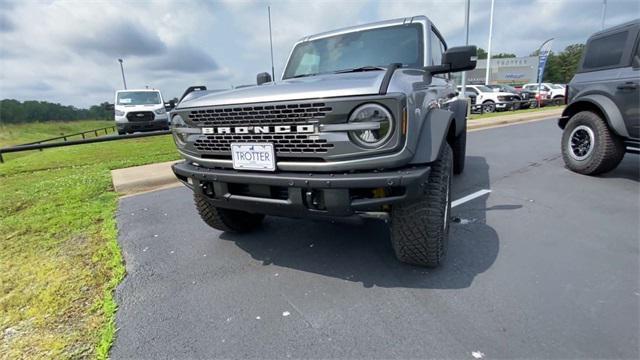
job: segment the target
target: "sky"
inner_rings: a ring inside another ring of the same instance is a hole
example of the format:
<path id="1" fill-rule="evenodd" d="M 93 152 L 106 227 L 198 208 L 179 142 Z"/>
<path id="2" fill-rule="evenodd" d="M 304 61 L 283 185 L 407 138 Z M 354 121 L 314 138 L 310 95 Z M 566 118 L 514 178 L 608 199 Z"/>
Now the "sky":
<path id="1" fill-rule="evenodd" d="M 128 89 L 150 87 L 160 89 L 166 99 L 177 97 L 190 85 L 205 85 L 210 89 L 223 89 L 246 84 L 253 84 L 257 73 L 270 71 L 267 5 L 271 6 L 276 78 L 280 77 L 293 43 L 304 36 L 348 26 L 414 15 L 427 15 L 440 30 L 449 46 L 464 45 L 464 0 L 290 0 L 252 1 L 232 0 L 210 1 L 197 0 L 119 1 L 60 1 L 0 0 L 0 99 L 43 100 L 82 107 L 113 100 L 115 90 L 123 88 L 118 58 L 123 58 Z M 495 0 L 492 53 L 507 52 L 526 57 L 548 38 L 554 38 L 553 51 L 560 51 L 569 44 L 585 42 L 589 35 L 601 29 L 602 0 Z M 470 31 L 470 44 L 487 49 L 491 0 L 471 0 Z M 605 26 L 611 26 L 640 17 L 640 0 L 608 0 Z"/>

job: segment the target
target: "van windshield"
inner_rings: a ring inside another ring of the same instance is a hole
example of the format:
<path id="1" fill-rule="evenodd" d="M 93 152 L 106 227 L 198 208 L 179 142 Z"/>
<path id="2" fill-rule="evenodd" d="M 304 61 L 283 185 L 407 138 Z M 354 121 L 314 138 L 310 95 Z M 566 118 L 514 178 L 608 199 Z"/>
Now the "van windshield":
<path id="1" fill-rule="evenodd" d="M 146 105 L 161 104 L 161 99 L 159 92 L 148 91 L 127 91 L 123 92 L 119 92 L 117 96 L 117 105 Z"/>
<path id="2" fill-rule="evenodd" d="M 404 67 L 419 68 L 423 67 L 423 36 L 422 25 L 418 24 L 392 26 L 361 31 L 352 32 L 300 43 L 294 48 L 284 74 L 283 79 L 330 73 L 343 72 L 354 69 L 362 71 L 367 70 L 378 70 L 374 67 L 385 67 L 393 63 L 401 63 Z"/>

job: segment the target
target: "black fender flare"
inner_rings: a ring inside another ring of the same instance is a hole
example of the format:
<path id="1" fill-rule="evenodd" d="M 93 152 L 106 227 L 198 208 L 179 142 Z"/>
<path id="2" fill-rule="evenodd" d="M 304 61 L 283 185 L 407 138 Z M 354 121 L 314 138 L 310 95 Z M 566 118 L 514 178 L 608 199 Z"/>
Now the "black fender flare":
<path id="1" fill-rule="evenodd" d="M 443 145 L 447 143 L 447 135 L 455 114 L 451 110 L 436 109 L 430 109 L 423 120 L 413 158 L 409 164 L 421 164 L 430 163 L 438 159 Z"/>
<path id="2" fill-rule="evenodd" d="M 629 137 L 622 115 L 614 102 L 606 96 L 599 94 L 589 94 L 573 100 L 564 110 L 561 117 L 558 121 L 558 126 L 563 129 L 566 125 L 570 117 L 581 111 L 596 107 L 604 117 L 604 119 L 617 135 L 624 137 Z"/>
<path id="3" fill-rule="evenodd" d="M 468 103 L 466 99 L 458 99 L 451 102 L 449 106 L 449 109 L 453 114 L 455 129 L 454 137 L 459 137 L 466 128 L 467 116 L 467 111 Z M 448 140 L 453 141 L 453 138 Z"/>

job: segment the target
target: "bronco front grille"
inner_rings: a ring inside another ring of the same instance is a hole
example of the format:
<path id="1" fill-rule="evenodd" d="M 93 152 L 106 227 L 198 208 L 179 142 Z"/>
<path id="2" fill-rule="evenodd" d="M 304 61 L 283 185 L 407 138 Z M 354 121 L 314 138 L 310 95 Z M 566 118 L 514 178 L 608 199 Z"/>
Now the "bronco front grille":
<path id="1" fill-rule="evenodd" d="M 207 109 L 193 110 L 188 113 L 188 119 L 198 126 L 253 125 L 264 125 L 275 124 L 282 125 L 301 124 L 313 119 L 322 119 L 334 109 L 322 102 L 308 102 L 306 103 L 276 104 L 272 105 L 239 106 L 221 107 L 215 107 Z"/>
<path id="2" fill-rule="evenodd" d="M 199 151 L 210 152 L 220 152 L 229 153 L 231 143 L 242 142 L 266 142 L 273 143 L 277 154 L 282 154 L 303 153 L 310 154 L 325 153 L 330 149 L 334 147 L 334 144 L 327 143 L 326 139 L 310 139 L 309 135 L 297 134 L 213 134 L 211 135 L 204 135 L 195 141 L 194 145 Z"/>

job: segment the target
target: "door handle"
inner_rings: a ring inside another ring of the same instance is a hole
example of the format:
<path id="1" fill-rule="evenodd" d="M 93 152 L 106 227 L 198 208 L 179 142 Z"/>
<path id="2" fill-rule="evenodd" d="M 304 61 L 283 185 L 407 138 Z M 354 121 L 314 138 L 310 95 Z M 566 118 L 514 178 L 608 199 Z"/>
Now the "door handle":
<path id="1" fill-rule="evenodd" d="M 631 82 L 627 82 L 623 84 L 617 86 L 617 89 L 622 90 L 634 90 L 638 88 L 638 84 L 636 84 Z"/>

